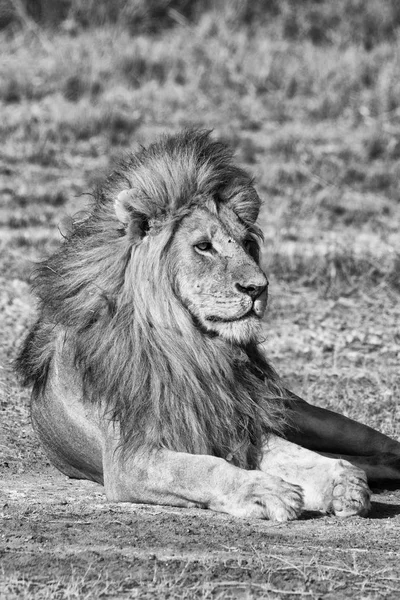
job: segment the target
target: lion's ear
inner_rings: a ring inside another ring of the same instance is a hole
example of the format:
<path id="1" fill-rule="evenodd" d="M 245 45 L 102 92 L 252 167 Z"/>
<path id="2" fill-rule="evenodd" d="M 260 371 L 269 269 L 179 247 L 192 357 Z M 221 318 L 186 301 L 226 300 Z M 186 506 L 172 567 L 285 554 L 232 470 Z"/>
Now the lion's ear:
<path id="1" fill-rule="evenodd" d="M 245 223 L 250 224 L 255 223 L 258 217 L 261 205 L 261 200 L 257 193 L 253 187 L 250 187 L 245 190 L 232 196 L 227 203 L 227 206 L 233 210 Z"/>
<path id="2" fill-rule="evenodd" d="M 143 238 L 149 228 L 148 218 L 137 206 L 133 205 L 134 194 L 134 190 L 131 189 L 127 190 L 123 190 L 117 195 L 114 206 L 116 215 L 119 220 L 134 238 Z"/>
<path id="3" fill-rule="evenodd" d="M 114 207 L 116 215 L 119 221 L 126 226 L 130 223 L 132 216 L 132 209 L 131 211 L 133 196 L 133 190 L 124 190 L 119 193 L 116 198 Z"/>

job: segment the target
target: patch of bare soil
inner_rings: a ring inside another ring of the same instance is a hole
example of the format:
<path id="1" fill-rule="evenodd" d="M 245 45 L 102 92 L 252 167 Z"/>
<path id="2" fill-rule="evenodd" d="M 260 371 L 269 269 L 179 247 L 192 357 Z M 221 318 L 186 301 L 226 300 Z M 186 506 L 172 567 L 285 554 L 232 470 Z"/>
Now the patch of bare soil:
<path id="1" fill-rule="evenodd" d="M 129 598 L 133 597 L 204 598 L 312 597 L 317 598 L 398 598 L 400 594 L 399 540 L 400 526 L 400 491 L 386 491 L 373 497 L 373 508 L 369 517 L 342 520 L 329 516 L 306 515 L 299 521 L 281 524 L 266 521 L 242 520 L 206 511 L 155 506 L 107 503 L 101 487 L 90 482 L 69 480 L 51 468 L 41 473 L 3 476 L 0 482 L 0 512 L 2 524 L 0 538 L 0 598 L 57 598 L 82 597 Z"/>

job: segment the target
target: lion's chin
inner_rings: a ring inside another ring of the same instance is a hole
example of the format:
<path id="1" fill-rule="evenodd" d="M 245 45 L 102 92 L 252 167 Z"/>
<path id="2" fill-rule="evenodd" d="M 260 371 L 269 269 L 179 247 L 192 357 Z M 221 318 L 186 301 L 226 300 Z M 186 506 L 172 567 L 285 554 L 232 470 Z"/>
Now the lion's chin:
<path id="1" fill-rule="evenodd" d="M 211 323 L 207 323 L 207 329 L 215 333 L 230 342 L 242 344 L 257 340 L 259 336 L 261 327 L 261 320 L 254 315 L 252 315 L 247 318 L 234 321 L 214 321 Z"/>

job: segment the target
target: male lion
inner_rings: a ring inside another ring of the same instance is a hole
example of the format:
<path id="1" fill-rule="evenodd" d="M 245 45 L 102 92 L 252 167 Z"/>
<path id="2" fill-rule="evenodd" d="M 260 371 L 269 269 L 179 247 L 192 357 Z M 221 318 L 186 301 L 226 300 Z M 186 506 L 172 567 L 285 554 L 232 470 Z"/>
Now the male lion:
<path id="1" fill-rule="evenodd" d="M 371 454 L 372 458 L 349 457 L 373 476 L 398 477 L 400 445 L 381 434 L 338 415 L 313 407 L 290 393 L 283 386 L 258 345 L 261 319 L 267 306 L 268 280 L 259 265 L 259 230 L 255 224 L 261 203 L 249 175 L 232 163 L 232 155 L 223 144 L 212 140 L 207 132 L 190 132 L 166 138 L 131 156 L 95 194 L 95 201 L 86 219 L 75 222 L 72 233 L 57 253 L 38 267 L 34 285 L 40 300 L 40 316 L 27 337 L 17 363 L 26 383 L 33 383 L 31 412 L 33 423 L 54 466 L 70 477 L 90 479 L 104 484 L 108 500 L 208 508 L 242 517 L 267 518 L 283 521 L 296 518 L 302 510 L 331 511 L 340 516 L 368 513 L 370 493 L 364 471 L 344 459 L 319 455 L 306 447 L 337 454 Z"/>

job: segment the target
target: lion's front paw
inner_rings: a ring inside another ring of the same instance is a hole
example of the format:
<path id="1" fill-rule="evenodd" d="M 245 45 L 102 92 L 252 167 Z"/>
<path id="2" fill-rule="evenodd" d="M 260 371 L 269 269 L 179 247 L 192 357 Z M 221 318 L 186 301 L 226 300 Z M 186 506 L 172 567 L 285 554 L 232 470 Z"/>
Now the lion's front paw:
<path id="1" fill-rule="evenodd" d="M 224 497 L 218 510 L 240 517 L 269 519 L 277 521 L 286 521 L 296 519 L 303 509 L 303 492 L 300 486 L 287 482 L 280 478 L 255 471 L 248 471 L 246 480 Z"/>
<path id="2" fill-rule="evenodd" d="M 334 480 L 332 495 L 331 509 L 338 517 L 346 517 L 356 515 L 364 516 L 370 511 L 370 497 L 371 493 L 367 483 L 367 477 L 363 471 L 353 466 L 345 461 L 339 460 L 340 466 Z"/>

